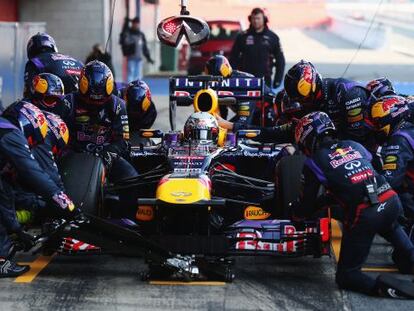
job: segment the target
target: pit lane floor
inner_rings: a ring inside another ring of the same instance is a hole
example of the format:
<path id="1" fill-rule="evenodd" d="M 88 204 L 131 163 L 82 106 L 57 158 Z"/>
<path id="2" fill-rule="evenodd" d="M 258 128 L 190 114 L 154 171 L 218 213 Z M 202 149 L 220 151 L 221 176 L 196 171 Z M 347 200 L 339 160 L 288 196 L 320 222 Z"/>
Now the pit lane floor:
<path id="1" fill-rule="evenodd" d="M 86 256 L 80 257 L 58 256 L 52 258 L 19 256 L 20 260 L 26 262 L 48 263 L 34 279 L 30 279 L 30 272 L 23 277 L 0 280 L 0 310 L 7 310 L 332 310 L 372 310 L 377 307 L 383 310 L 411 310 L 414 304 L 410 301 L 381 299 L 338 290 L 334 281 L 335 265 L 335 257 L 318 259 L 308 258 L 286 259 L 287 258 L 243 257 L 237 259 L 235 268 L 236 278 L 232 284 L 214 283 L 205 283 L 210 285 L 196 285 L 189 283 L 171 283 L 167 285 L 153 285 L 140 279 L 139 271 L 145 271 L 146 267 L 142 259 L 107 256 Z M 378 271 L 390 269 L 388 248 L 383 240 L 378 239 L 373 247 L 366 266 Z M 333 241 L 333 249 L 338 252 L 339 235 Z M 338 235 L 337 227 L 333 226 L 333 233 Z M 368 272 L 375 275 L 379 272 Z M 402 278 L 408 277 L 396 275 Z"/>

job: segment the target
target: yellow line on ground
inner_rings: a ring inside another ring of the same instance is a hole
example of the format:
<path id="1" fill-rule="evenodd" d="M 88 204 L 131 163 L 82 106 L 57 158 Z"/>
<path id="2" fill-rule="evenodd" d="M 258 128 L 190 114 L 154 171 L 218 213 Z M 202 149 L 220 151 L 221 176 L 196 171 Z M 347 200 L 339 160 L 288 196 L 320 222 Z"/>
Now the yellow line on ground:
<path id="1" fill-rule="evenodd" d="M 363 267 L 361 270 L 364 272 L 398 272 L 398 270 L 397 268 L 383 267 Z"/>
<path id="2" fill-rule="evenodd" d="M 39 256 L 36 260 L 31 263 L 29 263 L 30 267 L 30 270 L 24 274 L 18 277 L 13 281 L 16 283 L 29 283 L 33 281 L 36 277 L 51 261 L 55 255 L 55 254 L 51 256 Z"/>
<path id="3" fill-rule="evenodd" d="M 339 258 L 341 241 L 342 237 L 342 233 L 341 229 L 337 220 L 332 219 L 331 224 L 332 230 L 332 234 L 331 243 L 334 253 L 336 262 L 338 262 Z"/>
<path id="4" fill-rule="evenodd" d="M 176 281 L 157 281 L 153 280 L 155 281 L 149 281 L 149 284 L 152 285 L 171 285 L 190 286 L 222 286 L 226 285 L 226 282 L 210 281 L 196 281 L 192 282 Z"/>

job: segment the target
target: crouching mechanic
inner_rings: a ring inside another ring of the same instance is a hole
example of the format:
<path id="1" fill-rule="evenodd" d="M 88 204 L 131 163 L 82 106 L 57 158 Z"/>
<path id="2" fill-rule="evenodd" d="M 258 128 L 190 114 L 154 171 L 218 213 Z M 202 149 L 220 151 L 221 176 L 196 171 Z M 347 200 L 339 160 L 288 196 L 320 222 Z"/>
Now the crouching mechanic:
<path id="1" fill-rule="evenodd" d="M 381 275 L 375 279 L 361 272 L 361 268 L 367 257 L 374 237 L 378 233 L 384 237 L 409 258 L 411 265 L 411 272 L 414 273 L 414 247 L 397 221 L 398 216 L 401 210 L 401 204 L 397 195 L 383 177 L 376 172 L 372 166 L 370 153 L 360 144 L 350 140 L 339 140 L 335 138 L 337 134 L 335 127 L 328 115 L 322 112 L 313 112 L 303 117 L 298 124 L 295 131 L 295 139 L 299 147 L 307 157 L 303 171 L 303 190 L 298 203 L 293 209 L 293 214 L 299 218 L 310 218 L 317 210 L 317 198 L 319 189 L 321 184 L 345 209 L 344 224 L 340 255 L 336 275 L 336 282 L 341 288 L 360 292 L 371 295 L 377 295 L 395 298 L 405 297 L 414 299 L 414 284 L 410 281 L 401 281 L 386 275 Z"/>
<path id="2" fill-rule="evenodd" d="M 409 229 L 414 222 L 414 124 L 408 121 L 410 114 L 408 104 L 405 98 L 395 95 L 381 97 L 373 102 L 367 114 L 366 122 L 371 125 L 376 133 L 378 138 L 383 144 L 381 150 L 382 168 L 384 177 L 397 192 L 403 205 L 404 210 L 404 214 L 408 221 Z"/>
<path id="3" fill-rule="evenodd" d="M 148 129 L 152 127 L 157 116 L 157 111 L 154 103 L 152 99 L 150 88 L 144 81 L 140 80 L 130 82 L 125 88 L 120 90 L 120 97 L 125 100 L 127 111 L 131 138 L 131 142 L 133 145 L 141 141 L 141 140 L 138 134 L 140 129 Z"/>
<path id="4" fill-rule="evenodd" d="M 10 109 L 7 113 L 0 116 L 0 165 L 1 169 L 0 182 L 0 277 L 14 277 L 20 275 L 29 270 L 29 266 L 21 266 L 15 263 L 12 259 L 15 249 L 7 233 L 15 232 L 22 241 L 25 249 L 29 249 L 32 245 L 32 241 L 29 235 L 23 232 L 22 228 L 17 220 L 14 204 L 13 187 L 17 180 L 37 194 L 42 196 L 48 203 L 60 208 L 61 210 L 74 211 L 75 207 L 73 203 L 69 198 L 39 165 L 32 153 L 29 146 L 33 146 L 39 143 L 43 143 L 44 138 L 48 130 L 48 126 L 45 116 L 38 108 L 31 104 L 26 102 L 22 102 L 19 106 L 15 106 L 16 109 Z"/>

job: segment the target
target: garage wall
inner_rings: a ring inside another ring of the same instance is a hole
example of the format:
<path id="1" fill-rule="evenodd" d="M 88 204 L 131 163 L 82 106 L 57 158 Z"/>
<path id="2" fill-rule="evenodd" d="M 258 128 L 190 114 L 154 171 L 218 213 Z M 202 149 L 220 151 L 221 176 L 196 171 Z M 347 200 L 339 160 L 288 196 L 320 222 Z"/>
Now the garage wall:
<path id="1" fill-rule="evenodd" d="M 0 21 L 17 21 L 17 0 L 0 0 Z"/>
<path id="2" fill-rule="evenodd" d="M 93 44 L 98 43 L 104 43 L 107 35 L 108 23 L 104 23 L 104 20 L 107 15 L 105 10 L 109 7 L 110 1 L 106 0 L 35 0 L 19 0 L 19 21 L 24 22 L 42 21 L 47 23 L 47 32 L 55 38 L 60 51 L 70 55 L 80 60 L 84 61 Z"/>

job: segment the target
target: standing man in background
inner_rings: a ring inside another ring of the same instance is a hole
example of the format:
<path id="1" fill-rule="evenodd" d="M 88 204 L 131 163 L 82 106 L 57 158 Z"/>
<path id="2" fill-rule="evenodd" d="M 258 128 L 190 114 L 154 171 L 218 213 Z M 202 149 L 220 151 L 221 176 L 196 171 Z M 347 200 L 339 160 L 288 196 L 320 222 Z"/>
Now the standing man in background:
<path id="1" fill-rule="evenodd" d="M 241 70 L 252 74 L 257 77 L 264 77 L 266 85 L 275 88 L 279 87 L 283 79 L 285 64 L 285 60 L 278 36 L 267 27 L 268 19 L 262 8 L 254 8 L 248 18 L 250 23 L 249 29 L 238 35 L 231 51 L 230 62 L 233 68 Z M 272 75 L 273 67 L 276 67 L 274 78 L 272 84 Z"/>
<path id="2" fill-rule="evenodd" d="M 122 32 L 120 36 L 120 42 L 123 54 L 123 55 L 127 57 L 127 83 L 135 80 L 142 79 L 142 63 L 143 55 L 152 65 L 154 62 L 150 55 L 147 44 L 146 38 L 143 32 L 140 31 L 140 19 L 136 16 L 132 21 L 132 26 L 130 27 L 128 26 L 129 20 L 126 16 Z"/>

